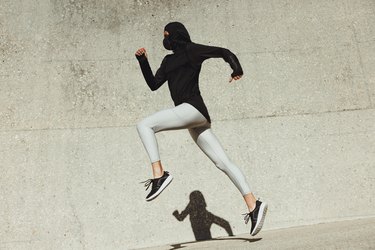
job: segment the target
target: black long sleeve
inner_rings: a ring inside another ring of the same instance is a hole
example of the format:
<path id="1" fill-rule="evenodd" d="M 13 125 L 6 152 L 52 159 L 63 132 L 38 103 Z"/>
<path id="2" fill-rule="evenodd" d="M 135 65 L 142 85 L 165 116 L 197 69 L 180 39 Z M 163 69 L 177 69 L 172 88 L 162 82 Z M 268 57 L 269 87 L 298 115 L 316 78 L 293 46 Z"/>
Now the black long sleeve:
<path id="1" fill-rule="evenodd" d="M 189 54 L 193 61 L 196 61 L 200 63 L 209 58 L 222 58 L 229 64 L 233 71 L 231 75 L 232 77 L 236 76 L 244 74 L 243 73 L 243 71 L 238 59 L 234 53 L 233 53 L 228 49 L 220 47 L 214 46 L 202 45 L 204 44 L 191 43 Z"/>
<path id="2" fill-rule="evenodd" d="M 146 81 L 146 82 L 151 90 L 154 91 L 156 90 L 165 83 L 167 79 L 165 71 L 166 59 L 167 58 L 164 58 L 158 70 L 156 72 L 154 77 L 154 75 L 152 71 L 147 58 L 143 55 L 139 56 L 136 56 L 140 65 L 142 73 Z"/>
<path id="3" fill-rule="evenodd" d="M 142 73 L 148 85 L 152 91 L 158 90 L 168 79 L 168 87 L 173 101 L 176 107 L 182 103 L 188 103 L 195 107 L 206 118 L 209 123 L 211 123 L 211 119 L 199 89 L 199 75 L 203 61 L 209 58 L 222 58 L 229 64 L 233 71 L 231 75 L 233 77 L 243 75 L 243 70 L 236 55 L 229 50 L 221 47 L 204 45 L 191 42 L 182 50 L 178 50 L 171 54 L 166 55 L 162 61 L 159 68 L 154 75 L 147 59 L 144 54 L 140 56 L 136 56 L 140 65 Z"/>

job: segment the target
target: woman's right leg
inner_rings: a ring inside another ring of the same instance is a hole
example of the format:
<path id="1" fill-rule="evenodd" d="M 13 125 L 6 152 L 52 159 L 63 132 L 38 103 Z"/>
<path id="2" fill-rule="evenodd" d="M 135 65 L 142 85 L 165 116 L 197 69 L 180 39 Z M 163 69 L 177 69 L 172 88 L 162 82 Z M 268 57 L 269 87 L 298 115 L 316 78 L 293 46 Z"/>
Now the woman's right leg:
<path id="1" fill-rule="evenodd" d="M 157 140 L 155 134 L 158 132 L 169 130 L 174 130 L 194 127 L 199 126 L 207 122 L 206 118 L 196 109 L 191 105 L 187 103 L 183 103 L 179 105 L 172 108 L 162 110 L 155 113 L 147 117 L 140 121 L 137 125 L 137 130 L 144 146 L 146 150 L 154 170 L 154 177 L 156 178 L 160 176 L 163 172 L 161 164 Z"/>
<path id="2" fill-rule="evenodd" d="M 152 164 L 153 169 L 154 179 L 150 179 L 145 182 L 146 190 L 152 184 L 151 192 L 146 197 L 146 201 L 150 201 L 154 199 L 166 188 L 173 178 L 168 171 L 163 171 L 160 159 L 157 141 L 156 138 L 155 133 L 167 130 L 173 130 L 193 127 L 198 126 L 207 122 L 206 118 L 194 107 L 191 104 L 183 103 L 172 108 L 162 110 L 144 119 L 137 124 L 137 129 Z"/>

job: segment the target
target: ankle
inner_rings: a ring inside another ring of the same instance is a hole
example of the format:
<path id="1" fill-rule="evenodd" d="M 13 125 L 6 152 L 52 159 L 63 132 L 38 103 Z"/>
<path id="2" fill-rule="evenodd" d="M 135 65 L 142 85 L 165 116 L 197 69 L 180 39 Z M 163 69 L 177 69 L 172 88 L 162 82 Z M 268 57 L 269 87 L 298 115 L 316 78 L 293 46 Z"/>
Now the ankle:
<path id="1" fill-rule="evenodd" d="M 246 204 L 250 213 L 251 212 L 256 208 L 256 199 L 252 192 L 250 192 L 248 193 L 243 196 Z"/>
<path id="2" fill-rule="evenodd" d="M 164 170 L 160 171 L 162 172 L 154 173 L 154 179 L 156 179 L 162 177 L 164 174 Z"/>
<path id="3" fill-rule="evenodd" d="M 252 205 L 248 207 L 250 213 L 251 212 L 256 208 L 256 203 L 252 204 Z"/>
<path id="4" fill-rule="evenodd" d="M 154 178 L 161 178 L 159 177 L 163 176 L 164 172 L 163 167 L 160 160 L 156 162 L 154 162 L 152 164 L 152 170 Z"/>

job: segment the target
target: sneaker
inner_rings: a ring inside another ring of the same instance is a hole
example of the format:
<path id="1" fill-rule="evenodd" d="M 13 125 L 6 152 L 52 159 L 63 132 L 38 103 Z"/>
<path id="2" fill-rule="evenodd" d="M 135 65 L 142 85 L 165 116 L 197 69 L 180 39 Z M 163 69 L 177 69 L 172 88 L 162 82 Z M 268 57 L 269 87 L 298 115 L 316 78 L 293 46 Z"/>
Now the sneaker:
<path id="1" fill-rule="evenodd" d="M 168 185 L 172 180 L 173 178 L 169 173 L 168 171 L 164 171 L 164 173 L 162 177 L 153 179 L 149 179 L 143 182 L 139 182 L 141 183 L 145 183 L 145 187 L 147 186 L 146 190 L 148 189 L 151 184 L 152 184 L 151 192 L 147 195 L 146 200 L 146 201 L 150 201 L 157 197 Z"/>
<path id="2" fill-rule="evenodd" d="M 250 234 L 253 236 L 257 234 L 261 229 L 263 225 L 268 206 L 266 203 L 262 202 L 258 199 L 256 202 L 256 206 L 254 210 L 251 212 L 243 214 L 241 215 L 245 215 L 244 220 L 246 225 L 251 217 L 252 226 L 251 227 Z"/>

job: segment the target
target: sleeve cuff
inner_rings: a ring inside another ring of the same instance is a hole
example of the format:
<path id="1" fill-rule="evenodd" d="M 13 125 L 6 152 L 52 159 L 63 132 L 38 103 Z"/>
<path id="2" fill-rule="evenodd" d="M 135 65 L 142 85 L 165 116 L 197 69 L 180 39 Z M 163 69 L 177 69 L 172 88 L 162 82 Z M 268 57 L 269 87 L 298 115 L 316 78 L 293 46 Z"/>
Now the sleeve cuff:
<path id="1" fill-rule="evenodd" d="M 236 76 L 243 75 L 243 71 L 241 70 L 242 71 L 238 71 L 234 72 L 231 74 L 232 78 Z"/>
<path id="2" fill-rule="evenodd" d="M 139 56 L 135 55 L 138 61 L 140 62 L 148 59 L 146 57 L 143 53 L 141 56 Z"/>

